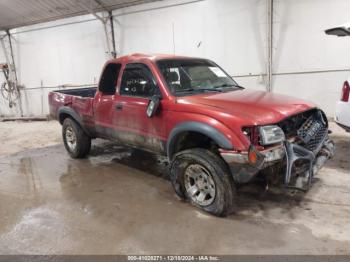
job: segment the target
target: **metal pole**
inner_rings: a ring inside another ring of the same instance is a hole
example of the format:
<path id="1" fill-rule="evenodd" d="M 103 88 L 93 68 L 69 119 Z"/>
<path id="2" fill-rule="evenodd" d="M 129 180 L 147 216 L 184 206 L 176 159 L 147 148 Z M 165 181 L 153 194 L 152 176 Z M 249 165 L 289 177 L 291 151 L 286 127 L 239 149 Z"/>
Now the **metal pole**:
<path id="1" fill-rule="evenodd" d="M 7 30 L 6 33 L 8 37 L 9 40 L 10 52 L 12 60 L 11 62 L 13 63 L 9 66 L 13 66 L 12 70 L 14 74 L 16 83 L 16 85 L 18 81 L 17 76 L 15 62 L 13 52 L 13 50 L 11 36 L 9 30 Z"/>
<path id="2" fill-rule="evenodd" d="M 268 56 L 267 61 L 267 91 L 272 93 L 273 89 L 272 83 L 273 71 L 273 0 L 267 0 L 267 36 L 268 48 L 267 52 Z"/>
<path id="3" fill-rule="evenodd" d="M 108 32 L 107 23 L 105 22 L 104 21 L 103 26 L 105 35 L 107 47 L 109 57 L 111 54 L 111 44 L 109 40 Z"/>
<path id="4" fill-rule="evenodd" d="M 44 93 L 43 84 L 43 80 L 41 80 L 41 89 L 40 87 L 41 91 L 41 115 L 44 115 Z"/>
<path id="5" fill-rule="evenodd" d="M 117 55 L 116 50 L 115 36 L 114 31 L 114 24 L 112 11 L 109 11 L 109 16 L 111 29 L 112 41 L 113 52 L 112 55 L 115 59 Z"/>

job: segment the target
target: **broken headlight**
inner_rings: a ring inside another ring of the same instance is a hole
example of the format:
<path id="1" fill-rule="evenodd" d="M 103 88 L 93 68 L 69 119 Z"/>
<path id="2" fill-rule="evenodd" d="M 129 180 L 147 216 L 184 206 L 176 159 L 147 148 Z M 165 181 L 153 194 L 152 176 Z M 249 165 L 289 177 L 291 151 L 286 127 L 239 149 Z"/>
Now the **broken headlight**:
<path id="1" fill-rule="evenodd" d="M 268 125 L 270 126 L 265 126 L 259 127 L 259 131 L 261 140 L 261 144 L 265 146 L 266 145 L 270 145 L 274 144 L 279 143 L 285 140 L 285 135 L 283 131 L 279 126 L 273 125 Z"/>

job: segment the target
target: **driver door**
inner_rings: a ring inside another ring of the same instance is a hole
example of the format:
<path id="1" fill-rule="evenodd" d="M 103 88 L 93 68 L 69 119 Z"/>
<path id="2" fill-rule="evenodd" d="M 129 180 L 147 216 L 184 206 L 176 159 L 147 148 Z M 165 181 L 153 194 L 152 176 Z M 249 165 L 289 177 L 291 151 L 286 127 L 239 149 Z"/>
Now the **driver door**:
<path id="1" fill-rule="evenodd" d="M 118 102 L 116 106 L 116 116 L 119 133 L 120 138 L 127 144 L 148 150 L 163 153 L 165 150 L 165 128 L 164 113 L 161 109 L 161 104 L 156 114 L 152 117 L 147 117 L 147 108 L 151 97 L 155 95 L 160 95 L 160 90 L 150 69 L 146 64 L 138 63 L 132 63 L 126 65 L 124 69 L 120 86 L 119 93 Z"/>

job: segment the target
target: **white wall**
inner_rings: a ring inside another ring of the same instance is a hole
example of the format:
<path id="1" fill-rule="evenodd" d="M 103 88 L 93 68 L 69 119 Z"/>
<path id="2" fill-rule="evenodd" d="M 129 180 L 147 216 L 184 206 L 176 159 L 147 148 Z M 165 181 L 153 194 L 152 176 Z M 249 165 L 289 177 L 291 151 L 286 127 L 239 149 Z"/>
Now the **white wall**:
<path id="1" fill-rule="evenodd" d="M 349 15 L 350 5 L 350 1 L 346 0 L 280 0 L 275 3 L 274 58 L 274 72 L 280 73 L 291 72 L 299 72 L 308 71 L 349 69 L 347 72 L 328 72 L 311 74 L 282 75 L 274 77 L 274 91 L 282 93 L 297 96 L 313 101 L 320 105 L 331 116 L 333 115 L 335 102 L 340 96 L 340 91 L 343 83 L 350 75 L 350 41 L 350 37 L 341 38 L 325 35 L 324 30 L 350 21 Z"/>
<path id="2" fill-rule="evenodd" d="M 91 16 L 83 16 L 17 29 L 11 31 L 12 35 L 15 55 L 15 59 L 19 82 L 30 90 L 22 92 L 23 108 L 25 115 L 40 115 L 48 113 L 47 94 L 51 89 L 35 90 L 29 88 L 44 86 L 56 86 L 66 84 L 78 85 L 81 84 L 92 84 L 97 82 L 102 66 L 106 60 L 107 56 L 105 53 L 106 46 L 102 24 Z M 7 106 L 0 103 L 0 113 L 6 114 Z M 70 23 L 69 25 L 54 27 L 63 23 Z M 13 110 L 7 114 L 12 114 L 17 113 Z M 48 27 L 49 29 L 36 30 Z M 87 21 L 80 24 L 79 21 Z"/>
<path id="3" fill-rule="evenodd" d="M 115 29 L 118 55 L 140 52 L 151 53 L 172 53 L 210 58 L 220 64 L 232 75 L 258 75 L 266 73 L 266 0 L 213 0 L 195 1 L 185 4 L 191 0 L 166 0 L 122 9 L 114 11 L 116 24 Z M 332 26 L 347 22 L 347 15 L 350 8 L 350 0 L 275 0 L 274 23 L 274 71 L 277 75 L 273 79 L 274 91 L 307 99 L 319 103 L 331 117 L 334 111 L 334 103 L 338 99 L 341 85 L 350 72 L 334 72 L 311 74 L 293 74 L 283 75 L 283 73 L 350 68 L 349 58 L 350 38 L 338 38 L 325 35 L 323 30 Z M 39 87 L 42 81 L 44 86 L 53 86 L 65 84 L 87 84 L 96 82 L 106 58 L 106 44 L 102 24 L 93 17 L 88 15 L 13 30 L 15 42 L 15 55 L 20 82 L 28 88 Z M 46 95 L 48 90 L 29 90 L 23 93 L 23 107 L 26 115 L 39 115 L 48 111 Z M 264 89 L 263 77 L 239 77 L 238 82 L 248 88 Z M 0 114 L 11 114 L 4 106 L 0 98 Z M 71 23 L 70 25 L 56 26 L 64 23 Z"/>
<path id="4" fill-rule="evenodd" d="M 103 65 L 107 56 L 105 56 L 105 42 L 102 24 L 91 16 L 82 16 L 54 22 L 19 29 L 14 31 L 13 37 L 15 40 L 15 50 L 19 81 L 28 88 L 44 86 L 55 86 L 65 84 L 71 84 L 75 85 L 96 83 Z M 36 115 L 47 114 L 48 110 L 47 99 L 48 88 L 43 90 L 29 90 L 23 93 L 23 106 L 24 112 L 28 115 Z M 30 31 L 41 27 L 51 27 L 52 28 L 42 30 Z M 69 25 L 54 27 L 55 25 L 62 23 L 73 23 Z M 82 23 L 75 22 L 90 20 L 90 21 Z M 43 100 L 45 105 L 41 106 Z"/>
<path id="5" fill-rule="evenodd" d="M 105 61 L 104 51 L 105 53 L 105 42 L 102 24 L 96 20 L 83 23 L 79 23 L 58 27 L 48 29 L 15 34 L 14 36 L 17 40 L 17 57 L 20 81 L 24 83 L 29 87 L 41 86 L 41 80 L 45 86 L 50 86 L 59 85 L 65 83 L 93 83 L 98 76 L 102 65 Z M 91 18 L 90 16 L 73 18 L 69 19 L 63 22 L 74 22 Z M 31 29 L 27 27 L 26 30 Z"/>
<path id="6" fill-rule="evenodd" d="M 137 6 L 126 9 L 118 10 L 114 12 L 117 21 L 116 34 L 119 40 L 118 45 L 120 54 L 126 54 L 138 52 L 149 53 L 165 53 L 203 57 L 214 60 L 233 75 L 262 74 L 265 70 L 265 57 L 266 43 L 265 39 L 266 15 L 266 9 L 265 0 L 208 0 L 199 1 L 189 4 L 179 5 L 179 2 L 186 3 L 186 1 L 168 1 L 149 4 L 147 8 L 166 6 L 168 8 L 159 8 L 145 12 L 138 12 L 146 8 L 142 6 Z M 250 82 L 253 88 L 264 88 L 254 77 Z"/>

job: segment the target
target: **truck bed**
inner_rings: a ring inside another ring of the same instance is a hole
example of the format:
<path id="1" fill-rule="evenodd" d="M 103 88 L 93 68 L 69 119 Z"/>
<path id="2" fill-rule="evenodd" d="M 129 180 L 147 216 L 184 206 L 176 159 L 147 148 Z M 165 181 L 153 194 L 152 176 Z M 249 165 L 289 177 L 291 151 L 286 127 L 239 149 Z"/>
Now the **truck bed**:
<path id="1" fill-rule="evenodd" d="M 52 118 L 57 119 L 58 115 L 57 114 L 59 108 L 65 107 L 73 109 L 81 118 L 88 119 L 92 118 L 93 112 L 92 110 L 94 97 L 98 87 L 92 86 L 92 87 L 72 89 L 59 90 L 53 91 L 49 93 L 49 100 L 50 114 Z"/>
<path id="2" fill-rule="evenodd" d="M 52 92 L 55 92 L 65 94 L 73 96 L 85 97 L 89 97 L 93 98 L 96 92 L 97 88 L 98 87 L 94 86 L 93 87 L 81 88 L 73 89 L 57 90 Z"/>

